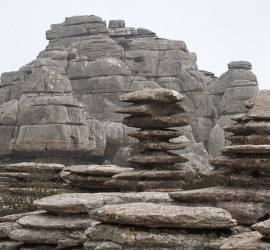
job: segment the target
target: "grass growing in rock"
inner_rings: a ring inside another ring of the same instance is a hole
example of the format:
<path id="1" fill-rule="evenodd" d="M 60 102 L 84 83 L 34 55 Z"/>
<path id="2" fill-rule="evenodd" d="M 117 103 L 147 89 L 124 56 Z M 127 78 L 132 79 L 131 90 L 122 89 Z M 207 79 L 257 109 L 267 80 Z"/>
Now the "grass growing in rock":
<path id="1" fill-rule="evenodd" d="M 56 177 L 52 177 L 51 175 L 44 173 L 44 171 L 36 171 L 29 174 L 29 176 L 23 180 L 12 183 L 9 187 L 5 187 L 1 188 L 0 201 L 0 216 L 3 216 L 11 214 L 27 212 L 33 211 L 36 209 L 33 205 L 34 200 L 57 194 L 62 193 L 64 189 L 63 183 L 61 182 L 60 178 Z M 67 190 L 64 191 L 67 192 Z"/>

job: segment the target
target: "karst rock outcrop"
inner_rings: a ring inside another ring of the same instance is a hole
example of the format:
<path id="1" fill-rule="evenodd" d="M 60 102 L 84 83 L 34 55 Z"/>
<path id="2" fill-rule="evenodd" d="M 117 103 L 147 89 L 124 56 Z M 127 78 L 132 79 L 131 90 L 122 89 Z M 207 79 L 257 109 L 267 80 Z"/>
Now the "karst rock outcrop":
<path id="1" fill-rule="evenodd" d="M 251 72 L 252 66 L 249 62 L 245 61 L 235 61 L 228 63 L 228 71 L 223 74 L 218 78 L 207 86 L 208 90 L 218 114 L 218 118 L 215 125 L 211 131 L 209 138 L 209 145 L 208 150 L 211 155 L 215 157 L 221 154 L 221 148 L 226 145 L 228 145 L 231 143 L 225 137 L 230 134 L 223 130 L 224 126 L 231 124 L 232 122 L 230 118 L 233 115 L 245 112 L 247 112 L 247 109 L 244 104 L 248 100 L 256 95 L 258 91 L 258 85 L 256 76 Z"/>
<path id="2" fill-rule="evenodd" d="M 244 62 L 240 65 L 232 63 L 227 77 L 216 78 L 212 73 L 198 70 L 196 62 L 196 54 L 188 51 L 186 44 L 182 41 L 170 40 L 157 37 L 155 33 L 146 29 L 125 27 L 124 20 L 111 20 L 108 25 L 98 16 L 73 16 L 65 19 L 64 23 L 51 25 L 51 29 L 46 32 L 46 37 L 49 43 L 45 50 L 40 53 L 35 60 L 22 67 L 17 71 L 2 73 L 0 83 L 0 150 L 1 160 L 8 160 L 19 161 L 39 158 L 61 163 L 83 161 L 94 161 L 98 163 L 108 160 L 113 163 L 125 165 L 124 159 L 128 153 L 125 147 L 136 140 L 126 135 L 133 130 L 121 123 L 123 115 L 113 111 L 121 105 L 119 99 L 120 95 L 145 88 L 167 88 L 181 92 L 184 97 L 183 103 L 189 110 L 188 115 L 191 127 L 185 130 L 187 137 L 193 137 L 191 150 L 204 157 L 204 148 L 209 149 L 209 137 L 217 119 L 225 113 L 230 114 L 227 106 L 230 101 L 228 97 L 232 91 L 234 98 L 244 99 L 256 94 L 256 78 L 249 70 L 251 66 Z M 245 97 L 239 96 L 242 86 L 246 86 L 243 81 L 250 85 Z"/>

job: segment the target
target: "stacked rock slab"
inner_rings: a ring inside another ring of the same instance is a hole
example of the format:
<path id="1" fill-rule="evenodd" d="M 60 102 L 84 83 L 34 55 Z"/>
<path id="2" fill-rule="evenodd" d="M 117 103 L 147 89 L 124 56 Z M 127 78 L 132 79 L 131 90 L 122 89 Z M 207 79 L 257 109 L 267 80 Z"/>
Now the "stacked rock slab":
<path id="1" fill-rule="evenodd" d="M 5 232 L 5 237 L 9 236 L 10 240 L 6 239 L 4 243 L 0 242 L 0 247 L 5 244 L 15 244 L 16 241 L 21 247 L 13 248 L 16 249 L 82 249 L 82 245 L 87 239 L 84 234 L 84 232 L 87 228 L 91 228 L 96 222 L 91 219 L 87 213 L 90 210 L 96 209 L 108 204 L 119 204 L 133 202 L 142 202 L 165 203 L 171 200 L 167 193 L 147 193 L 98 193 L 94 194 L 86 193 L 70 193 L 53 196 L 34 201 L 35 206 L 43 211 L 24 216 L 15 216 L 9 217 L 13 224 Z M 7 219 L 2 221 L 7 221 Z"/>
<path id="2" fill-rule="evenodd" d="M 175 163 L 181 163 L 189 161 L 185 157 L 168 151 L 179 150 L 185 148 L 184 144 L 169 141 L 172 139 L 181 136 L 181 131 L 170 129 L 172 127 L 180 127 L 188 125 L 187 119 L 180 117 L 172 116 L 179 113 L 183 113 L 187 110 L 179 103 L 184 97 L 177 91 L 160 88 L 155 89 L 146 89 L 123 95 L 120 97 L 120 101 L 132 103 L 131 105 L 120 108 L 115 111 L 119 113 L 131 115 L 123 119 L 123 123 L 128 126 L 140 128 L 141 129 L 128 134 L 140 141 L 133 146 L 135 154 L 127 160 L 133 164 L 136 169 L 150 171 L 141 176 L 140 172 L 130 172 L 117 175 L 110 181 L 104 184 L 110 186 L 119 186 L 125 190 L 133 190 L 168 189 L 179 189 L 182 183 L 179 177 L 180 175 L 176 170 L 174 174 L 177 178 L 172 178 L 171 171 Z M 164 172 L 158 172 L 162 170 Z"/>
<path id="3" fill-rule="evenodd" d="M 133 169 L 131 168 L 125 168 L 114 165 L 76 165 L 72 166 L 69 166 L 63 169 L 63 170 L 60 174 L 64 181 L 72 187 L 79 190 L 100 191 L 113 191 L 107 187 L 103 185 L 105 182 L 110 180 L 113 175 L 119 174 L 123 172 L 130 171 Z"/>
<path id="4" fill-rule="evenodd" d="M 112 205 L 108 205 L 89 211 L 90 218 L 103 222 L 101 224 L 97 224 L 86 230 L 86 235 L 89 239 L 84 245 L 84 249 L 131 249 L 135 250 L 144 249 L 190 249 L 188 250 L 202 249 L 205 243 L 217 238 L 219 233 L 223 233 L 224 236 L 228 234 L 228 229 L 236 225 L 236 221 L 232 219 L 230 214 L 223 209 L 206 207 L 196 207 L 192 208 L 185 206 L 180 206 L 168 204 L 160 204 L 135 202 L 135 203 Z"/>
<path id="5" fill-rule="evenodd" d="M 256 97 L 246 102 L 246 106 L 249 110 L 247 114 L 239 115 L 233 119 L 236 123 L 225 128 L 226 131 L 234 133 L 229 138 L 232 142 L 231 146 L 224 147 L 222 151 L 222 156 L 212 159 L 210 163 L 228 176 L 228 185 L 225 186 L 171 193 L 170 197 L 178 202 L 192 205 L 197 204 L 205 204 L 223 208 L 230 212 L 239 225 L 244 225 L 249 226 L 257 222 L 268 218 L 270 207 L 270 195 L 269 191 L 270 179 L 270 142 L 269 138 L 270 130 L 270 91 L 260 91 Z"/>

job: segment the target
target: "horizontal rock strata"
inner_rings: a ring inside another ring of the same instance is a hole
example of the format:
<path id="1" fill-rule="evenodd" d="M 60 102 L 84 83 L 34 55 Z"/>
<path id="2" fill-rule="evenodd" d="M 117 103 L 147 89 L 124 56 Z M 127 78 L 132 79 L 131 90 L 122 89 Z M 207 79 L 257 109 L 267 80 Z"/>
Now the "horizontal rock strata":
<path id="1" fill-rule="evenodd" d="M 104 222 L 150 227 L 160 227 L 167 228 L 165 227 L 182 228 L 229 228 L 236 225 L 236 221 L 232 219 L 230 214 L 226 211 L 222 209 L 206 207 L 190 207 L 167 205 L 148 203 L 128 203 L 130 204 L 112 205 L 107 205 L 99 209 L 88 211 L 91 218 Z"/>
<path id="2" fill-rule="evenodd" d="M 66 183 L 76 188 L 81 189 L 94 191 L 95 190 L 104 190 L 108 189 L 107 186 L 102 185 L 106 182 L 110 180 L 113 175 L 132 170 L 132 168 L 122 168 L 118 166 L 112 165 L 74 165 L 76 166 L 71 166 L 64 168 L 60 174 Z"/>
<path id="3" fill-rule="evenodd" d="M 34 203 L 37 208 L 46 210 L 46 211 L 54 213 L 66 213 L 70 214 L 87 213 L 89 209 L 93 209 L 98 208 L 107 204 L 117 204 L 133 202 L 147 202 L 162 203 L 171 201 L 167 193 L 159 192 L 143 192 L 139 193 L 92 193 L 94 194 L 86 193 L 74 193 L 57 195 L 37 200 Z"/>

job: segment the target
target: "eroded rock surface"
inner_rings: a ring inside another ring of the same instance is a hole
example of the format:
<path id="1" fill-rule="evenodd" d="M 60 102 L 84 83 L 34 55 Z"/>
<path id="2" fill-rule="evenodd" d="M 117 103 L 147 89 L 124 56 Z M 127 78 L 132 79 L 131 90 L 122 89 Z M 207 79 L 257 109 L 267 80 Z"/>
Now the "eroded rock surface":
<path id="1" fill-rule="evenodd" d="M 112 112 L 120 107 L 119 97 L 123 94 L 147 88 L 154 89 L 162 87 L 180 92 L 184 97 L 183 105 L 189 109 L 188 116 L 196 142 L 202 142 L 208 149 L 210 132 L 215 123 L 217 117 L 216 106 L 208 92 L 209 87 L 215 78 L 211 73 L 204 71 L 199 71 L 196 62 L 196 54 L 188 51 L 186 44 L 182 41 L 178 41 L 158 38 L 154 32 L 143 28 L 126 27 L 123 20 L 112 20 L 108 27 L 103 19 L 94 15 L 68 17 L 62 24 L 53 24 L 46 34 L 49 43 L 45 50 L 40 52 L 37 58 L 17 71 L 2 73 L 0 87 L 0 155 L 11 158 L 18 157 L 35 159 L 37 154 L 42 158 L 56 159 L 60 162 L 65 162 L 69 154 L 69 161 L 75 162 L 79 159 L 101 161 L 108 160 L 114 163 L 116 154 L 124 154 L 123 148 L 135 141 L 126 135 L 134 130 L 120 123 L 124 115 Z M 249 72 L 250 66 L 244 62 L 230 65 L 230 71 Z M 121 159 L 121 165 L 126 165 L 125 161 Z M 251 81 L 256 82 L 256 79 L 251 77 Z M 148 109 L 142 112 L 153 112 Z"/>

